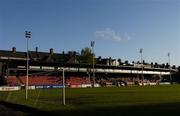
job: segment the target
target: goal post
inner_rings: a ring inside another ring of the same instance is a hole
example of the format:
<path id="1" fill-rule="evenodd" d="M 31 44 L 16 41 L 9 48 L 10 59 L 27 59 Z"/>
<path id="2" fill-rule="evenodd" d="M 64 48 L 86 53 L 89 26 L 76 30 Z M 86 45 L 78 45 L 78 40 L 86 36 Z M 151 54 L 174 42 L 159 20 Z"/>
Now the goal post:
<path id="1" fill-rule="evenodd" d="M 62 68 L 63 76 L 63 85 L 62 90 L 63 88 L 62 92 L 63 91 L 62 95 L 63 95 L 62 99 L 63 101 L 63 105 L 67 104 L 64 102 L 66 101 L 65 98 L 65 79 L 64 68 Z"/>

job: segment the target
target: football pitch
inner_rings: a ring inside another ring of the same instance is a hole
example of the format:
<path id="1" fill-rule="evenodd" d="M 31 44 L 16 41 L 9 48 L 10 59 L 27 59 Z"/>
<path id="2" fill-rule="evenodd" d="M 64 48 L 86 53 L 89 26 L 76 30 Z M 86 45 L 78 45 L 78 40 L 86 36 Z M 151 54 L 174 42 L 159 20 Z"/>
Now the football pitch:
<path id="1" fill-rule="evenodd" d="M 180 106 L 180 85 L 163 85 L 159 86 L 143 86 L 145 87 L 137 86 L 130 87 L 108 88 L 99 88 L 69 89 L 71 88 L 66 89 L 66 106 L 62 105 L 62 89 L 43 89 L 29 90 L 28 100 L 25 99 L 25 92 L 24 90 L 13 92 L 0 92 L 0 115 L 36 115 L 38 114 L 47 115 L 76 116 L 111 116 L 115 115 L 122 116 L 153 116 L 151 115 L 160 116 L 179 116 Z"/>

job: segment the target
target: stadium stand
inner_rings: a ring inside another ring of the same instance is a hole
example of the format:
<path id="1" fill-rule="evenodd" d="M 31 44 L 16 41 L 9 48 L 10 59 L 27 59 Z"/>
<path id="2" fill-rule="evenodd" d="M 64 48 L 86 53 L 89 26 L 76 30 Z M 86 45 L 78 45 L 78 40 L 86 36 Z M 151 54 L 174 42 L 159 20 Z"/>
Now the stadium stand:
<path id="1" fill-rule="evenodd" d="M 68 77 L 67 82 L 66 80 L 67 86 L 68 84 L 71 88 L 75 88 L 82 87 L 82 85 L 91 85 L 90 79 L 86 77 L 70 76 L 72 77 Z"/>
<path id="2" fill-rule="evenodd" d="M 73 51 L 66 53 L 64 51 L 61 53 L 54 53 L 52 48 L 47 52 L 40 52 L 37 47 L 35 51 L 29 51 L 29 58 L 30 56 L 29 65 L 29 85 L 62 85 L 62 77 L 51 75 L 30 75 L 33 73 L 46 72 L 51 71 L 49 72 L 55 71 L 54 72 L 62 74 L 62 68 L 65 68 L 66 85 L 73 88 L 80 87 L 91 87 L 93 83 L 92 71 L 93 72 L 91 63 L 86 63 L 82 61 L 81 56 L 78 52 Z M 128 86 L 136 85 L 140 85 L 142 81 L 142 74 L 143 72 L 144 81 L 147 85 L 159 83 L 163 77 L 167 81 L 176 81 L 180 80 L 178 77 L 179 73 L 176 77 L 177 68 L 175 66 L 171 67 L 168 63 L 160 65 L 160 64 L 151 62 L 151 64 L 145 62 L 141 63 L 139 61 L 130 63 L 127 60 L 123 63 L 121 59 L 105 58 L 97 57 L 99 58 L 95 58 L 95 66 L 94 64 L 95 72 L 95 83 L 104 86 L 123 86 L 130 85 Z M 5 85 L 6 84 L 10 86 L 21 85 L 25 85 L 26 79 L 26 64 L 27 60 L 26 58 L 27 52 L 18 52 L 14 46 L 11 51 L 5 50 L 0 50 L 0 85 Z M 171 74 L 174 79 L 170 80 L 170 74 Z M 175 79 L 173 76 L 175 75 Z"/>
<path id="3" fill-rule="evenodd" d="M 11 76 L 7 78 L 6 77 L 7 85 L 10 86 L 15 86 L 20 85 L 18 82 L 17 78 L 15 76 Z"/>
<path id="4" fill-rule="evenodd" d="M 62 84 L 62 81 L 60 80 L 61 79 L 54 76 L 31 76 L 27 79 L 29 79 L 29 83 L 30 87 L 32 85 L 55 85 Z M 10 76 L 6 78 L 7 82 L 8 85 L 10 86 L 25 85 L 26 81 L 26 77 L 24 76 L 18 77 L 14 76 Z"/>

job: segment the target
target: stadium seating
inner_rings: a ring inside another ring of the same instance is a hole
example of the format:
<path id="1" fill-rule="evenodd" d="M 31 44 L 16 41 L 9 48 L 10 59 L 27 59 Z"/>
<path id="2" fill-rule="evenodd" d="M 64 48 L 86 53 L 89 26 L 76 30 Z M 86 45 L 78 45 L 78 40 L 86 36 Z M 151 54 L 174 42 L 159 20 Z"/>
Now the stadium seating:
<path id="1" fill-rule="evenodd" d="M 14 86 L 19 85 L 19 83 L 16 77 L 17 76 L 10 76 L 6 78 L 7 84 L 9 86 Z"/>
<path id="2" fill-rule="evenodd" d="M 68 85 L 73 88 L 77 88 L 82 87 L 83 84 L 91 84 L 90 79 L 86 77 L 70 76 L 72 77 L 68 77 L 68 79 L 66 81 L 67 85 Z"/>
<path id="3" fill-rule="evenodd" d="M 29 85 L 55 85 L 62 84 L 62 80 L 59 78 L 55 76 L 29 76 L 28 81 L 29 79 L 28 83 L 29 81 Z M 25 85 L 26 81 L 26 76 L 17 77 L 15 76 L 11 76 L 6 78 L 7 79 L 7 83 L 9 86 L 24 85 Z"/>

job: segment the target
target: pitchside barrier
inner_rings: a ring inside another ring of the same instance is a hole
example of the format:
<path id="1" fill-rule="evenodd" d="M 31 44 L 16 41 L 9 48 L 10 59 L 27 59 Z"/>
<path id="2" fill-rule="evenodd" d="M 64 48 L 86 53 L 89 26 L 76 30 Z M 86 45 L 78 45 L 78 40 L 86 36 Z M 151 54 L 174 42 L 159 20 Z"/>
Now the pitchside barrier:
<path id="1" fill-rule="evenodd" d="M 145 83 L 144 81 L 143 85 L 145 86 L 149 86 L 149 85 L 153 86 L 154 85 L 159 85 L 155 82 Z M 139 83 L 140 86 L 142 86 L 142 83 Z"/>
<path id="2" fill-rule="evenodd" d="M 73 84 L 68 87 L 72 88 L 91 88 L 93 86 L 90 84 Z M 95 84 L 94 87 L 101 87 L 100 84 Z"/>
<path id="3" fill-rule="evenodd" d="M 63 85 L 36 85 L 35 88 L 38 89 L 42 89 L 55 88 L 63 88 Z"/>
<path id="4" fill-rule="evenodd" d="M 21 87 L 19 86 L 15 86 L 11 87 L 7 86 L 2 86 L 4 87 L 0 87 L 0 91 L 17 91 L 21 89 Z"/>

